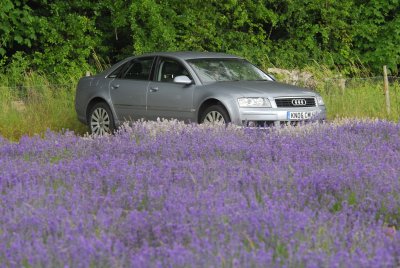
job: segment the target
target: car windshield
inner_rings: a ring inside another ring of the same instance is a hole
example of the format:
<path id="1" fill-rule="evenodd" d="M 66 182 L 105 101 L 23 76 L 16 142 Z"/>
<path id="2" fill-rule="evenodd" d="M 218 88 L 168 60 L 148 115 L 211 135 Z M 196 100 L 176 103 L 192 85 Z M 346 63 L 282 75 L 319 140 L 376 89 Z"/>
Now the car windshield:
<path id="1" fill-rule="evenodd" d="M 215 59 L 205 58 L 203 59 L 193 59 L 188 61 L 191 66 L 197 74 L 202 83 L 207 83 L 223 81 L 238 81 L 261 80 L 265 80 L 272 81 L 273 79 L 256 67 L 247 61 L 243 59 L 231 59 L 217 58 Z"/>

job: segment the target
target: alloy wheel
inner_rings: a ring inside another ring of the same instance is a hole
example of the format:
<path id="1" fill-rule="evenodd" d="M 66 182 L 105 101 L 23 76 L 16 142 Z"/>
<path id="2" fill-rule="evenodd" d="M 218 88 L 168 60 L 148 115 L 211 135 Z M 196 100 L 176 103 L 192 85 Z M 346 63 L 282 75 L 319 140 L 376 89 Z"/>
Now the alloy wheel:
<path id="1" fill-rule="evenodd" d="M 105 109 L 101 107 L 97 107 L 92 113 L 90 119 L 90 128 L 92 133 L 95 134 L 99 135 L 103 135 L 107 133 L 111 133 L 110 124 L 111 124 L 110 117 L 108 113 Z"/>
<path id="2" fill-rule="evenodd" d="M 203 122 L 205 123 L 212 124 L 225 124 L 225 120 L 223 116 L 220 112 L 216 111 L 210 111 L 210 112 L 206 114 Z"/>

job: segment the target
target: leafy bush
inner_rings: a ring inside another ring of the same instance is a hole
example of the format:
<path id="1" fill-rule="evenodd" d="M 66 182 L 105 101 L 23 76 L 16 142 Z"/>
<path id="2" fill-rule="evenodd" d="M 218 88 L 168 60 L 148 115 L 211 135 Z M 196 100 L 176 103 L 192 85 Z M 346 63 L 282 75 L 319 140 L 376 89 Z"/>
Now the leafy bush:
<path id="1" fill-rule="evenodd" d="M 4 57 L 0 64 L 7 65 L 15 60 L 14 55 L 20 52 L 27 60 L 30 68 L 52 74 L 81 72 L 90 68 L 93 53 L 96 53 L 107 62 L 114 62 L 128 55 L 164 50 L 170 51 L 181 50 L 190 50 L 228 52 L 244 56 L 259 65 L 266 66 L 274 65 L 285 68 L 301 67 L 309 65 L 311 61 L 316 61 L 331 68 L 340 68 L 343 73 L 354 75 L 354 67 L 365 68 L 374 73 L 380 73 L 383 65 L 388 65 L 392 73 L 397 73 L 400 60 L 400 22 L 397 1 L 380 0 L 366 3 L 355 0 L 345 2 L 336 0 L 326 1 L 315 0 L 306 2 L 269 0 L 263 1 L 205 1 L 171 0 L 165 1 L 145 0 L 141 1 L 103 0 L 98 2 L 73 0 L 66 3 L 60 0 L 52 1 L 6 1 L 0 8 L 0 17 L 3 22 L 0 26 L 0 56 Z"/>

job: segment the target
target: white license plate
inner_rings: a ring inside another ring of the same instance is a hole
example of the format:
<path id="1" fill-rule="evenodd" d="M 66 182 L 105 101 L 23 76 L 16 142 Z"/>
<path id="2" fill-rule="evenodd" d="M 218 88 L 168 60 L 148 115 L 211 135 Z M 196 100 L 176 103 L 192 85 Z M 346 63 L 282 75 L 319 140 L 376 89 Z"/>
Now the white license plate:
<path id="1" fill-rule="evenodd" d="M 306 120 L 310 119 L 314 117 L 316 113 L 315 111 L 310 111 L 308 112 L 287 112 L 287 119 L 290 120 Z"/>

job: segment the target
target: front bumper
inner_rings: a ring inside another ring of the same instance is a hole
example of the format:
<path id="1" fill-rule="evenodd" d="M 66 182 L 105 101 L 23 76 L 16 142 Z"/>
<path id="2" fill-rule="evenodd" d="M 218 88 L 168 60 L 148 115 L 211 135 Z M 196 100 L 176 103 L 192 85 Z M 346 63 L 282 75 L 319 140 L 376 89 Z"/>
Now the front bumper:
<path id="1" fill-rule="evenodd" d="M 296 108 L 239 108 L 239 117 L 235 120 L 237 124 L 244 125 L 249 125 L 249 123 L 257 125 L 270 125 L 272 124 L 277 125 L 283 122 L 293 122 L 316 121 L 322 121 L 326 119 L 326 110 L 325 106 L 317 106 L 319 107 Z M 290 119 L 290 113 L 313 115 L 308 117 L 305 119 Z"/>

